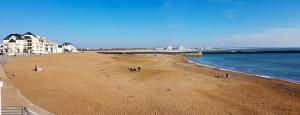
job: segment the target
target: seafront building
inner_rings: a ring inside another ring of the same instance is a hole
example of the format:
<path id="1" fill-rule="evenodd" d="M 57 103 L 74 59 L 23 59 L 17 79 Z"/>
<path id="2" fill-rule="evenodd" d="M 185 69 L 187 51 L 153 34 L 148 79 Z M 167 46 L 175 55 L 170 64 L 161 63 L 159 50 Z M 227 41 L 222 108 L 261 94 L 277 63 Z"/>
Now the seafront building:
<path id="1" fill-rule="evenodd" d="M 172 46 L 168 46 L 167 49 L 168 50 L 173 50 L 173 47 Z"/>
<path id="2" fill-rule="evenodd" d="M 50 54 L 55 53 L 72 52 L 76 52 L 77 50 L 71 43 L 60 45 L 58 43 L 51 41 L 46 37 L 38 36 L 30 32 L 28 32 L 22 35 L 20 34 L 11 34 L 6 37 L 3 39 L 3 43 L 0 47 L 1 48 L 0 50 L 2 55 L 18 55 L 37 54 Z"/>
<path id="3" fill-rule="evenodd" d="M 179 50 L 181 51 L 188 50 L 185 46 L 179 46 L 178 49 Z"/>
<path id="4" fill-rule="evenodd" d="M 72 44 L 67 42 L 66 42 L 62 44 L 62 49 L 64 49 L 64 51 L 69 52 L 78 52 L 77 48 Z"/>
<path id="5" fill-rule="evenodd" d="M 158 47 L 160 48 L 153 48 L 154 50 L 163 51 L 192 51 L 192 49 L 191 48 L 187 48 L 184 46 L 172 47 L 174 46 L 168 46 L 164 48 Z"/>

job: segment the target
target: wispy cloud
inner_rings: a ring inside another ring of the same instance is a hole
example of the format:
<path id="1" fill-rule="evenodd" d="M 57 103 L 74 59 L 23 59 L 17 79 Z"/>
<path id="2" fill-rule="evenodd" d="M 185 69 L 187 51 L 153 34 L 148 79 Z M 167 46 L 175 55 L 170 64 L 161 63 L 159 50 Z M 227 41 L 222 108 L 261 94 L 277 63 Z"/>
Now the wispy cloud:
<path id="1" fill-rule="evenodd" d="M 236 9 L 232 9 L 230 10 L 226 10 L 224 13 L 225 17 L 231 19 L 235 18 L 236 16 L 237 10 Z"/>
<path id="2" fill-rule="evenodd" d="M 242 1 L 236 1 L 235 4 L 238 5 L 244 5 L 246 3 Z"/>
<path id="3" fill-rule="evenodd" d="M 169 24 L 168 27 L 173 28 L 178 28 L 183 26 L 183 24 Z"/>
<path id="4" fill-rule="evenodd" d="M 237 15 L 239 11 L 239 7 L 243 6 L 245 3 L 244 1 L 233 0 L 229 0 L 225 2 L 227 3 L 233 4 L 233 7 L 230 9 L 224 11 L 224 13 L 225 17 L 229 19 L 233 19 L 237 17 L 239 15 Z M 224 2 L 226 1 L 222 1 Z"/>
<path id="5" fill-rule="evenodd" d="M 300 28 L 274 28 L 272 29 L 268 29 L 262 32 L 251 33 L 247 34 L 239 35 L 235 35 L 231 37 L 226 39 L 220 40 L 212 44 L 213 46 L 228 47 L 300 47 Z"/>
<path id="6" fill-rule="evenodd" d="M 218 3 L 224 3 L 229 2 L 233 2 L 235 0 L 205 0 L 208 1 Z"/>
<path id="7" fill-rule="evenodd" d="M 173 0 L 164 0 L 163 4 L 162 5 L 158 10 L 160 11 L 158 12 L 165 12 L 171 9 L 171 8 L 173 4 Z"/>
<path id="8" fill-rule="evenodd" d="M 205 0 L 207 1 L 215 3 L 234 3 L 236 5 L 243 5 L 245 2 L 242 0 Z"/>

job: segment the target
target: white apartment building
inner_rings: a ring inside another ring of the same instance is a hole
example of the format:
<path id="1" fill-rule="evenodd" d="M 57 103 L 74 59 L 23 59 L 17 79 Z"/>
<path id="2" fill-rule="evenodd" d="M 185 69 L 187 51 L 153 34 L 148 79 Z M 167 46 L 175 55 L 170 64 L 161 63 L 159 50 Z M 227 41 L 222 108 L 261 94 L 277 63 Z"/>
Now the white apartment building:
<path id="1" fill-rule="evenodd" d="M 182 50 L 181 51 L 187 50 L 185 46 L 180 46 L 179 45 L 178 50 Z"/>
<path id="2" fill-rule="evenodd" d="M 6 37 L 3 39 L 3 43 L 1 47 L 1 53 L 4 55 L 14 55 L 33 54 L 40 54 L 59 53 L 63 53 L 64 51 L 63 47 L 59 47 L 59 44 L 55 42 L 48 40 L 48 38 L 47 37 L 37 36 L 31 33 L 32 32 L 28 32 L 22 35 L 20 34 L 11 34 Z M 75 51 L 74 49 L 78 50 L 72 45 L 75 48 L 71 51 Z"/>
<path id="3" fill-rule="evenodd" d="M 62 44 L 62 50 L 63 48 L 65 52 L 78 52 L 77 48 L 73 45 L 74 44 L 69 43 L 66 42 Z"/>
<path id="4" fill-rule="evenodd" d="M 168 46 L 167 49 L 168 50 L 173 50 L 173 47 L 172 46 Z"/>

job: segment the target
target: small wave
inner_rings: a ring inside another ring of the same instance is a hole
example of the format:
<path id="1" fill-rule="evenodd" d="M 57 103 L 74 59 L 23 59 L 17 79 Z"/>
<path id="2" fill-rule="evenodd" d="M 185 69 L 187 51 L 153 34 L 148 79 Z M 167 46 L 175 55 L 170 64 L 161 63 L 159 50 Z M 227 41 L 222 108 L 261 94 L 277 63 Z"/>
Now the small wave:
<path id="1" fill-rule="evenodd" d="M 283 79 L 275 78 L 271 76 L 263 75 L 248 73 L 234 70 L 228 69 L 217 67 L 212 66 L 198 63 L 196 62 L 190 61 L 192 60 L 185 59 L 187 62 L 198 65 L 205 67 L 212 68 L 212 69 L 216 69 L 224 71 L 228 71 L 240 73 L 254 76 L 259 77 L 271 79 L 280 80 L 289 82 L 293 83 L 300 84 L 300 82 L 291 80 Z"/>
<path id="2" fill-rule="evenodd" d="M 257 76 L 267 78 L 273 78 L 271 76 L 261 75 L 255 75 Z"/>

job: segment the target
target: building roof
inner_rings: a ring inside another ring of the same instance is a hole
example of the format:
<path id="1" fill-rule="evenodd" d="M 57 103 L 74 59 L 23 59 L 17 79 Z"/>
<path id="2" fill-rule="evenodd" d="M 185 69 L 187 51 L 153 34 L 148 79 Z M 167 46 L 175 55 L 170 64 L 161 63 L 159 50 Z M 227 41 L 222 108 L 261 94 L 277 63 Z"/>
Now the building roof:
<path id="1" fill-rule="evenodd" d="M 73 44 L 66 42 L 62 44 L 64 46 L 69 45 L 73 45 Z"/>
<path id="2" fill-rule="evenodd" d="M 22 35 L 31 35 L 35 37 L 37 37 L 37 36 L 30 32 L 26 32 L 26 33 Z"/>
<path id="3" fill-rule="evenodd" d="M 30 39 L 32 38 L 28 36 L 24 36 L 25 39 Z"/>
<path id="4" fill-rule="evenodd" d="M 10 42 L 9 43 L 13 42 L 17 42 L 16 41 L 12 39 L 8 41 Z"/>
<path id="5" fill-rule="evenodd" d="M 17 34 L 11 34 L 9 35 L 2 40 L 9 40 L 9 38 L 11 38 L 13 36 L 17 37 L 16 38 L 16 40 L 21 40 L 25 39 L 21 36 L 23 35 Z"/>

